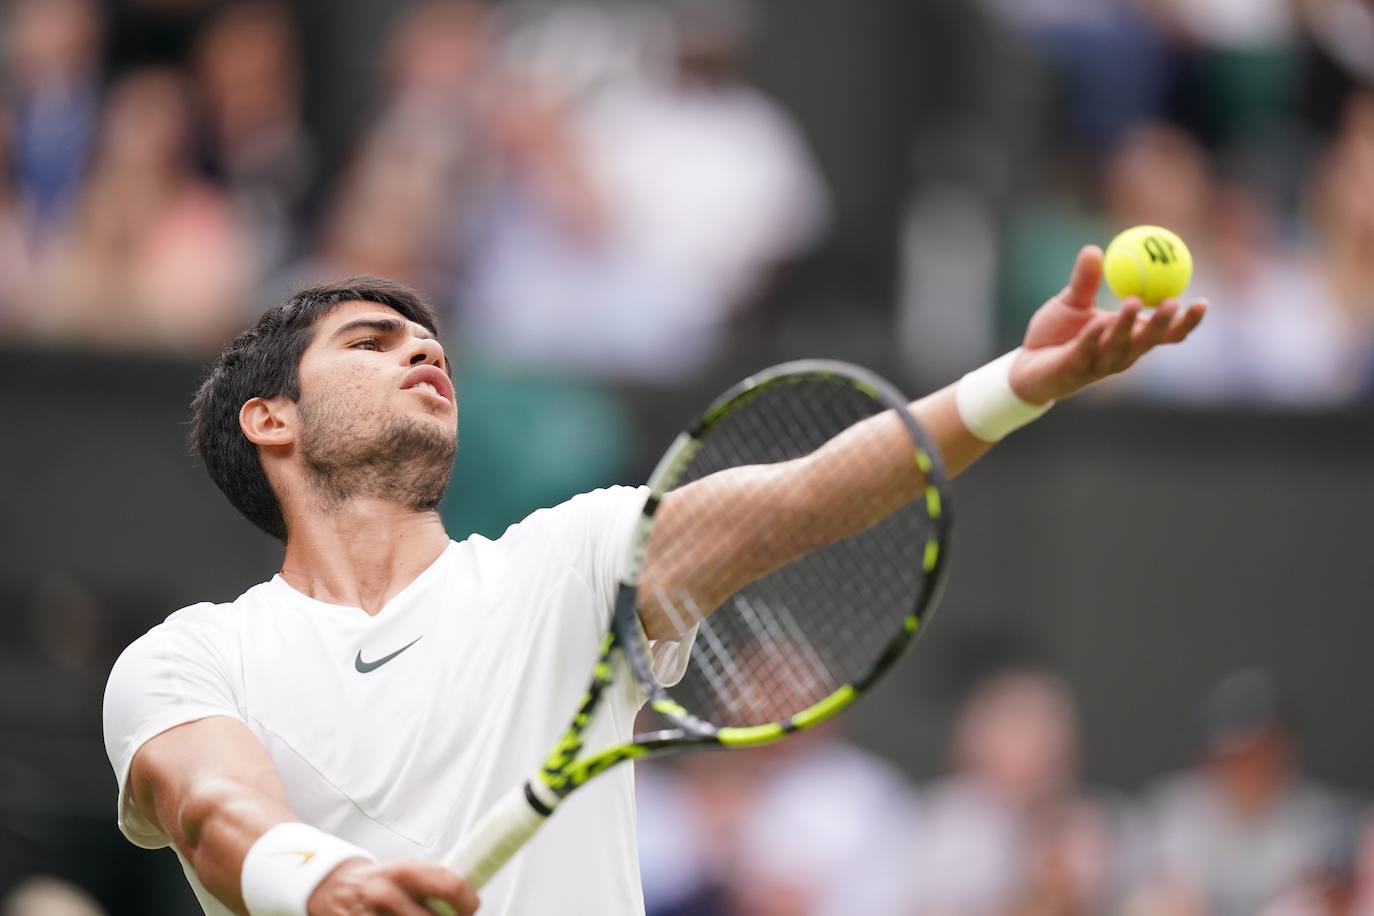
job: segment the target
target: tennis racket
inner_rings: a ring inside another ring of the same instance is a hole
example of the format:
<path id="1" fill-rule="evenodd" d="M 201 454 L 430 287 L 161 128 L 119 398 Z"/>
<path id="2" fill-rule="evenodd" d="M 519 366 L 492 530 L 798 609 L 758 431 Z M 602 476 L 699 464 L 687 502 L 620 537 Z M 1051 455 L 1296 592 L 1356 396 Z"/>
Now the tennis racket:
<path id="1" fill-rule="evenodd" d="M 827 721 L 866 692 L 909 646 L 937 601 L 948 554 L 951 497 L 938 454 L 895 388 L 862 368 L 827 360 L 786 363 L 745 380 L 714 402 L 695 424 L 678 437 L 655 469 L 624 565 L 613 616 L 585 696 L 567 730 L 539 769 L 491 808 L 444 864 L 479 889 L 527 842 L 564 798 L 617 763 L 698 748 L 745 748 L 774 742 Z M 585 752 L 584 735 L 612 678 L 622 656 L 663 726 L 617 746 Z M 647 608 L 679 634 L 697 629 L 685 675 L 674 686 L 659 685 L 651 670 L 651 650 L 640 618 Z M 675 508 L 672 532 L 655 541 L 656 517 L 668 498 L 692 509 L 688 518 Z M 776 486 L 780 479 L 790 486 L 781 500 L 770 489 L 755 503 L 750 487 Z M 667 571 L 730 570 L 716 582 Z M 430 900 L 434 913 L 449 914 L 446 904 Z"/>

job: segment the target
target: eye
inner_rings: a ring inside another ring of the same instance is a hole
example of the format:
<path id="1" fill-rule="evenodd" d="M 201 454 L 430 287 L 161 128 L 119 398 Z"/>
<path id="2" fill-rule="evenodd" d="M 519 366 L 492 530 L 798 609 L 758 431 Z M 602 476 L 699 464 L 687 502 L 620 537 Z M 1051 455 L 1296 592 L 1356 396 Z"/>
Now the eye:
<path id="1" fill-rule="evenodd" d="M 382 349 L 380 341 L 375 336 L 357 341 L 349 347 L 353 349 L 359 349 L 378 350 Z"/>

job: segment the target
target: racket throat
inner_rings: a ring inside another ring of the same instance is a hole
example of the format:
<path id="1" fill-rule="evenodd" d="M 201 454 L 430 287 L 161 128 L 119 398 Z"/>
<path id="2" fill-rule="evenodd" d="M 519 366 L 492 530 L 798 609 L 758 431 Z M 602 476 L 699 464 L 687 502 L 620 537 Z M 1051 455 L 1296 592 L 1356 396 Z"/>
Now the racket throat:
<path id="1" fill-rule="evenodd" d="M 525 782 L 523 786 L 523 794 L 531 810 L 545 818 L 550 817 L 563 799 L 544 783 L 543 778 L 534 778 Z"/>

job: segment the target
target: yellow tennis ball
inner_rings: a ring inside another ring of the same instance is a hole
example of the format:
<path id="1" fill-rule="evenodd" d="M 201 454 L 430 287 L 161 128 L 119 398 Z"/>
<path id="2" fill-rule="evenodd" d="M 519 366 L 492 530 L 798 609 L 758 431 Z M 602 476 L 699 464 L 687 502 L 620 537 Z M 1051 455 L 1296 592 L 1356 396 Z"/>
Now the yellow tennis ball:
<path id="1" fill-rule="evenodd" d="M 1121 300 L 1137 295 L 1148 308 L 1156 306 L 1166 299 L 1180 296 L 1186 289 L 1192 277 L 1193 265 L 1191 253 L 1181 238 L 1170 230 L 1155 226 L 1138 226 L 1120 233 L 1107 247 L 1104 258 L 1104 274 L 1109 287 Z"/>

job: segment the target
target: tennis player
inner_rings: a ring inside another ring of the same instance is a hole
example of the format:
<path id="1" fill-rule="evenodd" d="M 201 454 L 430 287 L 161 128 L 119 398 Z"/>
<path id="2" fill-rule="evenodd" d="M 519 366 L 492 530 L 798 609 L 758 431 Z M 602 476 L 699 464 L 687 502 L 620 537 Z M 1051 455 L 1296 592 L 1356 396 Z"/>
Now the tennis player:
<path id="1" fill-rule="evenodd" d="M 221 354 L 194 399 L 192 439 L 215 483 L 250 521 L 286 544 L 280 573 L 227 604 L 202 603 L 181 609 L 126 649 L 111 673 L 104 704 L 105 744 L 119 784 L 118 824 L 130 841 L 145 848 L 173 847 L 205 913 L 266 916 L 422 915 L 429 897 L 469 915 L 479 903 L 462 878 L 434 865 L 489 806 L 537 765 L 577 705 L 612 607 L 622 553 L 645 496 L 642 488 L 601 489 L 535 513 L 497 539 L 449 540 L 437 511 L 456 450 L 458 410 L 432 311 L 412 293 L 388 281 L 358 278 L 304 291 L 268 312 Z M 1183 341 L 1202 318 L 1206 304 L 1169 302 L 1149 314 L 1130 301 L 1118 313 L 1094 309 L 1103 255 L 1091 246 L 1080 254 L 1068 287 L 1034 314 L 1022 347 L 914 404 L 913 410 L 956 474 L 1009 432 L 1041 415 L 1052 403 L 1128 366 L 1157 345 Z M 625 765 L 582 790 L 484 891 L 483 916 L 628 916 L 643 912 L 636 851 L 632 771 Z M 632 678 L 624 677 L 588 737 L 588 747 L 627 740 L 641 699 Z M 682 675 L 692 638 L 645 614 L 657 675 L 669 683 Z M 671 539 L 692 513 L 692 486 L 665 498 L 654 535 Z M 643 575 L 732 579 L 730 569 L 652 570 Z M 909 440 L 894 426 L 894 452 L 909 464 Z"/>

